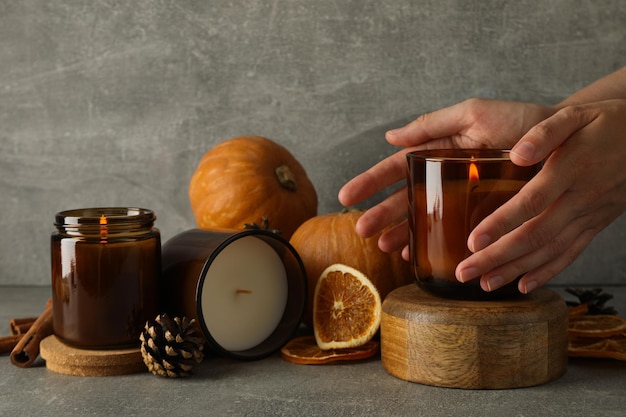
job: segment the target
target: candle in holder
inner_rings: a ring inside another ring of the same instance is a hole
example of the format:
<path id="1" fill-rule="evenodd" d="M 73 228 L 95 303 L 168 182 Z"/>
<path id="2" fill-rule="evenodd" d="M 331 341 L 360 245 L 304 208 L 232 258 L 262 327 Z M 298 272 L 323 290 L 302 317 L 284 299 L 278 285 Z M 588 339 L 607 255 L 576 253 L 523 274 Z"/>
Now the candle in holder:
<path id="1" fill-rule="evenodd" d="M 257 229 L 237 230 L 207 230 L 193 229 L 181 233 L 166 242 L 162 250 L 163 267 L 162 274 L 162 303 L 169 314 L 189 317 L 197 320 L 210 350 L 218 354 L 238 359 L 259 359 L 277 351 L 294 335 L 300 323 L 305 306 L 307 287 L 305 270 L 298 255 L 288 242 L 272 232 Z"/>
<path id="2" fill-rule="evenodd" d="M 439 296 L 466 299 L 483 299 L 500 297 L 517 293 L 515 282 L 489 293 L 482 290 L 477 279 L 467 283 L 459 283 L 455 276 L 455 269 L 460 262 L 471 254 L 467 246 L 467 240 L 471 231 L 486 217 L 515 195 L 539 170 L 540 164 L 527 167 L 516 166 L 510 160 L 508 151 L 481 149 L 448 149 L 411 152 L 407 154 L 410 239 L 409 243 L 411 260 L 418 286 Z"/>
<path id="3" fill-rule="evenodd" d="M 155 216 L 152 211 L 139 208 L 89 208 L 64 211 L 56 214 L 56 231 L 51 238 L 53 321 L 54 333 L 65 344 L 82 349 L 113 349 L 139 346 L 139 334 L 146 321 L 157 315 L 158 283 L 160 271 L 160 233 L 154 226 Z"/>

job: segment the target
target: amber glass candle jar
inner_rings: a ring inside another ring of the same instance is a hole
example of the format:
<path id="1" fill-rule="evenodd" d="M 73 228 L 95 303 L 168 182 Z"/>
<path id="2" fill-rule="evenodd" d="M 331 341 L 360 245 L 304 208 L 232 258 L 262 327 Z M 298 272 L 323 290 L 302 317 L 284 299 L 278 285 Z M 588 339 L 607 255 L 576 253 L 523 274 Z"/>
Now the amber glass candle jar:
<path id="1" fill-rule="evenodd" d="M 207 342 L 207 351 L 234 359 L 247 360 L 261 359 L 276 352 L 295 335 L 299 327 L 305 308 L 308 287 L 305 269 L 297 252 L 285 239 L 269 231 L 256 229 L 240 230 L 209 230 L 191 229 L 174 236 L 163 245 L 162 256 L 162 282 L 160 286 L 163 296 L 161 304 L 168 314 L 190 317 L 197 320 Z"/>
<path id="2" fill-rule="evenodd" d="M 469 234 L 482 220 L 514 196 L 540 169 L 540 164 L 525 167 L 517 166 L 510 160 L 509 151 L 484 149 L 446 149 L 417 151 L 407 154 L 408 170 L 407 186 L 408 190 L 410 238 L 409 243 L 411 261 L 419 287 L 441 296 L 462 299 L 488 299 L 519 294 L 516 281 L 494 292 L 486 292 L 482 290 L 477 279 L 467 283 L 460 283 L 455 276 L 455 269 L 460 262 L 471 254 L 467 245 Z"/>
<path id="3" fill-rule="evenodd" d="M 109 349 L 139 346 L 139 334 L 147 319 L 153 319 L 157 313 L 158 285 L 160 270 L 160 232 L 154 227 L 155 215 L 151 210 L 139 208 L 89 208 L 64 211 L 56 214 L 56 231 L 51 238 L 51 247 L 54 333 L 62 342 L 75 347 L 89 349 Z"/>

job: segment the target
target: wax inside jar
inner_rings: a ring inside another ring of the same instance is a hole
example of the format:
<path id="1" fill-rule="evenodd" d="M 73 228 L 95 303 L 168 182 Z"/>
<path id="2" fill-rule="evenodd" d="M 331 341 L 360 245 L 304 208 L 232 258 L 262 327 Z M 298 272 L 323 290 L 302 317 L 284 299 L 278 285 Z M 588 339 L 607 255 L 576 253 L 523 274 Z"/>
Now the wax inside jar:
<path id="1" fill-rule="evenodd" d="M 213 339 L 225 350 L 237 352 L 250 349 L 262 343 L 276 330 L 283 316 L 287 304 L 288 290 L 287 274 L 281 258 L 269 244 L 254 236 L 245 236 L 234 241 L 221 250 L 208 267 L 202 286 L 201 303 L 202 314 L 207 328 Z"/>

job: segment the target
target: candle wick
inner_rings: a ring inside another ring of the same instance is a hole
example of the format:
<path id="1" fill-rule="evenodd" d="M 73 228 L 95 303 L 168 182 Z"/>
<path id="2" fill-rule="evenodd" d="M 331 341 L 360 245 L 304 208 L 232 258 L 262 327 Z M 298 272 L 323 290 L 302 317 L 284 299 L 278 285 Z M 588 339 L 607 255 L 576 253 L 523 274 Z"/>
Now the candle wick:
<path id="1" fill-rule="evenodd" d="M 252 292 L 251 290 L 243 289 L 238 289 L 240 288 L 236 289 L 236 294 L 252 294 Z"/>

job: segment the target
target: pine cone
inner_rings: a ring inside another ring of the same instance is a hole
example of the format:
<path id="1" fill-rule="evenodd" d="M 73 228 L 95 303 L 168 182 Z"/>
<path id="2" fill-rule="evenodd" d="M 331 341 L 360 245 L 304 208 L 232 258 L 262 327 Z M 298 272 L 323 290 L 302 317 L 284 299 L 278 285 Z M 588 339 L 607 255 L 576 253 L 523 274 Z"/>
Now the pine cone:
<path id="1" fill-rule="evenodd" d="M 153 374 L 165 377 L 183 377 L 190 376 L 196 364 L 200 363 L 203 358 L 204 339 L 198 334 L 198 330 L 194 320 L 176 317 L 172 320 L 166 313 L 156 317 L 155 322 L 149 320 L 146 324 L 144 329 L 140 335 L 142 356 L 145 364 Z"/>

